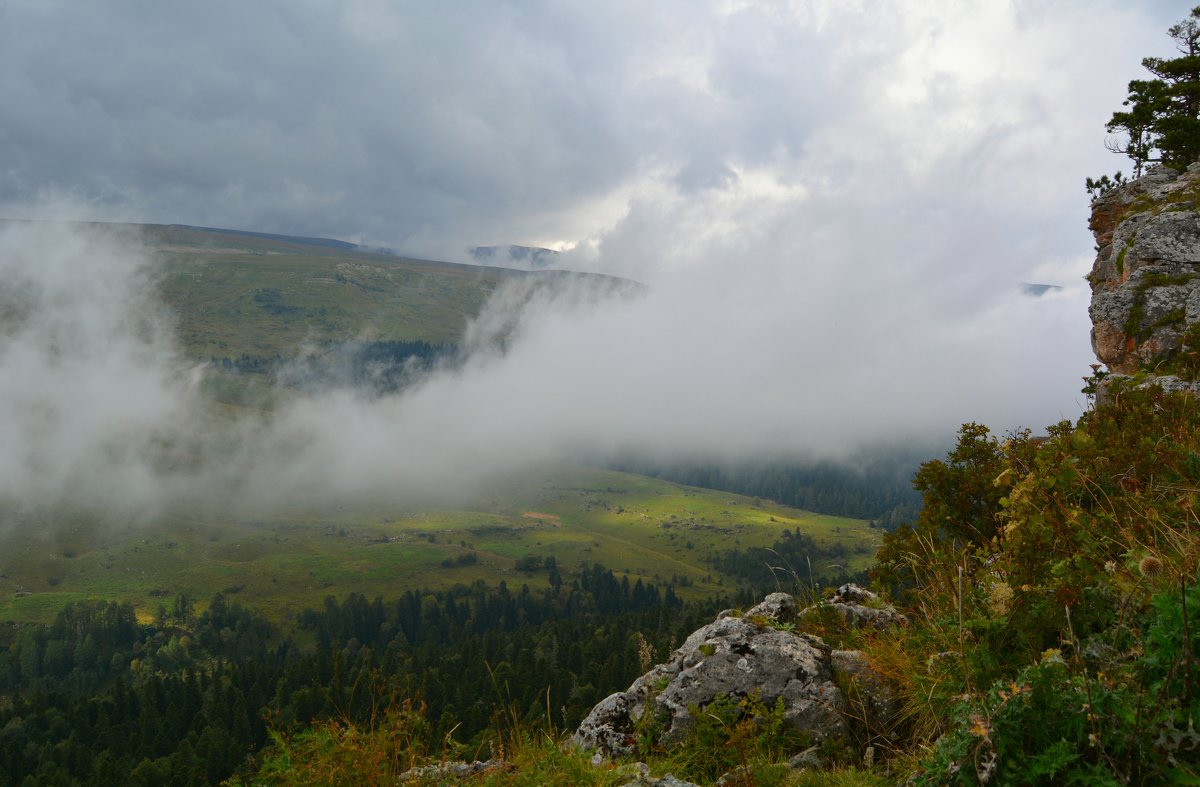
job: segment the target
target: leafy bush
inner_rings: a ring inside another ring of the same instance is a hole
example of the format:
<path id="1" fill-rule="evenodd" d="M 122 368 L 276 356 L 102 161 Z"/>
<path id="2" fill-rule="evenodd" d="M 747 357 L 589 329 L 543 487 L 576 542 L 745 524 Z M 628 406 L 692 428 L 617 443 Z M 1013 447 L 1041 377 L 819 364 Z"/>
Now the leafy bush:
<path id="1" fill-rule="evenodd" d="M 1200 619 L 1200 590 L 1191 587 L 1184 607 L 1179 588 L 1193 584 L 1200 559 L 1200 404 L 1193 397 L 1148 390 L 1113 388 L 1113 403 L 1052 427 L 1043 439 L 1020 433 L 999 441 L 977 425 L 967 425 L 947 462 L 930 462 L 917 476 L 925 491 L 925 512 L 914 526 L 885 537 L 878 573 L 908 605 L 915 624 L 890 642 L 883 638 L 869 644 L 873 662 L 896 681 L 907 708 L 908 745 L 941 738 L 923 767 L 925 783 L 1142 783 L 1193 778 L 1200 772 L 1200 735 L 1195 732 L 1200 673 L 1194 666 L 1196 620 Z"/>
<path id="2" fill-rule="evenodd" d="M 954 729 L 941 739 L 916 784 L 1038 784 L 1042 783 L 1083 784 L 1180 783 L 1199 777 L 1200 736 L 1194 728 L 1200 717 L 1200 705 L 1188 684 L 1193 665 L 1192 649 L 1200 646 L 1200 639 L 1185 626 L 1184 608 L 1178 595 L 1165 591 L 1154 598 L 1154 614 L 1140 659 L 1126 660 L 1109 651 L 1083 645 L 1067 661 L 1059 650 L 1049 650 L 1039 662 L 1020 671 L 1013 681 L 997 681 L 981 696 L 956 704 L 953 711 Z M 1200 613 L 1200 585 L 1187 589 L 1188 619 Z"/>

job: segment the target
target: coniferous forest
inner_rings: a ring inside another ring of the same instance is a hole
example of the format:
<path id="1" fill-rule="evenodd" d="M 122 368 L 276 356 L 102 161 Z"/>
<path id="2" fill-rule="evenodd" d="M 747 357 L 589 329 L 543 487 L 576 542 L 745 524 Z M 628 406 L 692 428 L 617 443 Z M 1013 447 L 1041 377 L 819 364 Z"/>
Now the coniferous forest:
<path id="1" fill-rule="evenodd" d="M 218 593 L 197 616 L 189 599 L 180 596 L 158 621 L 139 625 L 130 606 L 106 602 L 76 602 L 67 606 L 50 627 L 7 627 L 0 662 L 0 695 L 12 698 L 0 710 L 0 782 L 14 784 L 208 784 L 228 778 L 248 766 L 272 733 L 289 733 L 323 719 L 364 725 L 400 698 L 424 704 L 433 741 L 452 734 L 469 748 L 486 750 L 489 726 L 500 708 L 515 708 L 529 724 L 575 725 L 597 700 L 628 685 L 653 659 L 662 658 L 692 630 L 734 599 L 684 606 L 670 587 L 633 582 L 596 564 L 570 583 L 541 591 L 477 585 L 441 592 L 408 591 L 399 598 L 329 597 L 322 609 L 303 612 L 295 631 L 283 632 Z"/>

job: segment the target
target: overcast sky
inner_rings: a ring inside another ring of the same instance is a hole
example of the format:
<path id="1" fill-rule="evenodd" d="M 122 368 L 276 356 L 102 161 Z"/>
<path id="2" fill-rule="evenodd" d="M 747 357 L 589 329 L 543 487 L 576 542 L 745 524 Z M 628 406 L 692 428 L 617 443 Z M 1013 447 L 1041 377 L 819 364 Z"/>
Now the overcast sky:
<path id="1" fill-rule="evenodd" d="M 414 2 L 277 0 L 207 2 L 0 0 L 0 216 L 180 223 L 331 237 L 394 248 L 412 255 L 461 260 L 472 245 L 514 243 L 557 247 L 561 266 L 626 275 L 650 285 L 638 304 L 594 310 L 551 306 L 526 313 L 525 339 L 504 363 L 471 369 L 363 419 L 439 421 L 419 408 L 460 406 L 439 414 L 453 424 L 478 401 L 525 402 L 516 420 L 464 422 L 506 452 L 514 441 L 579 446 L 769 450 L 799 445 L 830 454 L 848 441 L 949 434 L 964 420 L 1037 428 L 1079 413 L 1089 361 L 1086 272 L 1093 256 L 1083 179 L 1129 166 L 1104 148 L 1104 125 L 1147 55 L 1171 54 L 1166 28 L 1187 14 L 1188 4 L 1151 0 L 868 0 L 593 2 Z M 1038 299 L 1021 293 L 1022 281 L 1062 286 Z"/>
<path id="2" fill-rule="evenodd" d="M 1186 13 L 1186 3 L 1142 0 L 803 0 L 799 2 L 470 2 L 438 3 L 288 0 L 183 4 L 142 1 L 3 0 L 0 4 L 0 197 L 11 215 L 33 202 L 69 195 L 87 202 L 98 217 L 334 236 L 444 256 L 461 256 L 466 247 L 488 243 L 597 244 L 652 222 L 686 265 L 698 236 L 753 234 L 764 218 L 755 200 L 795 215 L 832 198 L 856 203 L 864 220 L 877 205 L 910 212 L 905 221 L 994 222 L 996 235 L 1047 236 L 1043 256 L 1076 253 L 1083 176 L 1118 166 L 1102 147 L 1103 125 L 1144 56 L 1168 47 L 1164 29 Z M 654 261 L 628 260 L 632 273 Z M 780 247 L 777 256 L 795 258 L 797 249 Z"/>

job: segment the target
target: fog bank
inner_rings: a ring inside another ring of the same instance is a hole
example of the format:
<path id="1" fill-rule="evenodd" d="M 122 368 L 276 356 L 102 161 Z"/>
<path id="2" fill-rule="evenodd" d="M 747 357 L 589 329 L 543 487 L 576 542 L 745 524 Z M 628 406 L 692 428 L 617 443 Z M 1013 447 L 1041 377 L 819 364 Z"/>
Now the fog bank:
<path id="1" fill-rule="evenodd" d="M 1082 345 L 1086 347 L 1086 287 L 1082 283 L 1033 299 L 1014 285 L 967 304 L 921 282 L 933 264 L 912 253 L 906 266 L 852 268 L 856 254 L 878 253 L 849 237 L 830 247 L 813 228 L 812 261 L 772 267 L 765 277 L 716 245 L 700 264 L 623 295 L 577 281 L 554 290 L 511 287 L 498 292 L 467 331 L 468 359 L 398 393 L 379 396 L 349 389 L 298 392 L 270 414 L 220 415 L 198 394 L 206 368 L 188 366 L 175 343 L 171 317 L 156 296 L 154 263 L 134 235 L 60 223 L 9 223 L 0 227 L 0 498 L 19 507 L 63 503 L 93 506 L 130 518 L 173 508 L 219 506 L 248 511 L 285 505 L 340 505 L 357 501 L 442 502 L 472 494 L 491 481 L 549 463 L 635 454 L 660 459 L 845 458 L 879 443 L 947 441 L 962 420 L 985 421 L 996 429 L 1039 426 L 1079 412 Z M 785 222 L 789 232 L 805 232 L 802 220 Z M 962 298 L 980 287 L 963 283 Z"/>

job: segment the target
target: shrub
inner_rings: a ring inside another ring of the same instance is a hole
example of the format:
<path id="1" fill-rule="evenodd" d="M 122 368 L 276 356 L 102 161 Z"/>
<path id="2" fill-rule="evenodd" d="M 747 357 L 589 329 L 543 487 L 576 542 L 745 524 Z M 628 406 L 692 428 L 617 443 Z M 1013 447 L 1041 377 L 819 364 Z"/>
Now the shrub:
<path id="1" fill-rule="evenodd" d="M 940 740 L 916 784 L 1050 784 L 1194 783 L 1200 772 L 1200 737 L 1194 726 L 1200 719 L 1200 704 L 1190 686 L 1194 648 L 1200 647 L 1200 639 L 1185 622 L 1200 614 L 1200 586 L 1193 584 L 1186 592 L 1186 615 L 1182 597 L 1170 590 L 1157 595 L 1145 640 L 1126 652 L 1079 643 L 1068 633 L 1069 655 L 1056 649 L 1047 651 L 1039 662 L 1020 671 L 1014 680 L 994 682 L 988 691 L 953 707 L 953 730 Z M 1144 655 L 1134 660 L 1125 656 L 1139 651 Z"/>
<path id="2" fill-rule="evenodd" d="M 1191 672 L 1193 646 L 1183 623 L 1200 619 L 1190 600 L 1185 618 L 1178 588 L 1193 583 L 1200 560 L 1200 403 L 1188 395 L 1169 395 L 1158 389 L 1113 388 L 1110 404 L 1049 428 L 1043 439 L 1020 433 L 999 441 L 977 425 L 966 425 L 947 461 L 928 463 L 917 476 L 925 491 L 925 512 L 914 526 L 886 536 L 877 571 L 908 606 L 914 625 L 895 636 L 865 643 L 874 664 L 895 681 L 905 706 L 904 746 L 932 741 L 949 731 L 923 769 L 928 781 L 1015 783 L 1175 779 L 1191 774 L 1200 758 L 1192 696 L 1200 692 L 1200 671 Z M 1153 753 L 1174 751 L 1175 763 Z"/>

